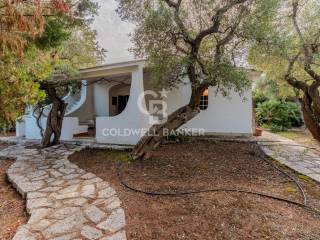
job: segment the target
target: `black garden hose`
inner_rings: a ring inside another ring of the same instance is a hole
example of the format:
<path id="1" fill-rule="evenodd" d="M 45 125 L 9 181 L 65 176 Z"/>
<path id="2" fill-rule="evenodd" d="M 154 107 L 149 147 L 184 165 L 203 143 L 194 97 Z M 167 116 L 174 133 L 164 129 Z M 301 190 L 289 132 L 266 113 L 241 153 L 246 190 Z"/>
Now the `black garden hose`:
<path id="1" fill-rule="evenodd" d="M 279 201 L 283 202 L 303 208 L 307 210 L 320 216 L 320 212 L 319 211 L 308 206 L 304 204 L 287 199 L 282 198 L 262 193 L 244 190 L 239 189 L 225 188 L 208 189 L 202 190 L 173 193 L 154 192 L 142 190 L 136 188 L 131 186 L 123 180 L 120 173 L 118 171 L 118 175 L 120 183 L 126 188 L 134 192 L 146 195 L 156 197 L 154 196 L 175 197 L 179 197 L 188 195 L 192 195 L 205 193 L 216 192 L 237 193 L 245 194 L 250 195 L 254 195 Z"/>
<path id="2" fill-rule="evenodd" d="M 299 182 L 297 181 L 298 180 L 286 172 L 275 165 L 269 160 L 267 155 L 263 153 L 264 156 L 260 156 L 262 159 L 264 161 L 274 168 L 275 169 L 280 172 L 288 178 L 292 180 L 295 184 L 299 190 L 303 198 L 303 203 L 306 207 L 308 202 L 306 194 L 303 188 Z"/>
<path id="3" fill-rule="evenodd" d="M 271 166 L 286 176 L 290 179 L 296 184 L 300 191 L 302 196 L 303 196 L 304 202 L 302 203 L 283 198 L 266 194 L 264 193 L 250 191 L 241 189 L 227 188 L 216 188 L 200 190 L 188 191 L 172 193 L 166 192 L 160 192 L 146 191 L 135 187 L 131 185 L 124 181 L 121 172 L 121 166 L 120 163 L 117 167 L 117 175 L 120 182 L 122 186 L 123 186 L 131 191 L 149 196 L 153 197 L 157 196 L 172 197 L 179 197 L 183 196 L 214 192 L 237 193 L 245 194 L 249 195 L 253 195 L 279 201 L 300 207 L 320 216 L 320 211 L 309 206 L 308 207 L 306 194 L 301 185 L 296 179 L 281 169 L 276 166 L 264 156 L 260 157 Z"/>

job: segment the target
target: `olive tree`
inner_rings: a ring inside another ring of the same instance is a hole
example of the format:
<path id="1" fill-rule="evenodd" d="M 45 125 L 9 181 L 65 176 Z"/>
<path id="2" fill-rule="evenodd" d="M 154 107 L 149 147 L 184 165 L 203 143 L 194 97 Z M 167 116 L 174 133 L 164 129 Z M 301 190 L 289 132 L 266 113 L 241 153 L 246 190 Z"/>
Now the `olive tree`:
<path id="1" fill-rule="evenodd" d="M 147 58 L 148 66 L 151 70 L 157 87 L 173 88 L 178 86 L 186 77 L 190 82 L 192 91 L 190 102 L 170 115 L 166 123 L 152 126 L 151 133 L 157 133 L 152 136 L 144 136 L 136 146 L 134 150 L 134 155 L 139 158 L 148 157 L 148 152 L 159 145 L 164 134 L 164 129 L 171 131 L 176 129 L 196 116 L 199 112 L 200 99 L 204 91 L 209 87 L 214 86 L 226 96 L 231 89 L 242 93 L 250 84 L 244 71 L 237 66 L 237 59 L 241 59 L 246 47 L 244 36 L 249 34 L 251 26 L 260 13 L 261 17 L 269 6 L 266 1 L 248 0 L 118 0 L 119 4 L 118 11 L 123 19 L 134 22 L 136 26 L 132 39 L 134 43 L 134 51 L 137 56 Z"/>
<path id="2" fill-rule="evenodd" d="M 313 0 L 290 0 L 281 2 L 280 8 L 268 15 L 273 18 L 269 23 L 267 29 L 260 37 L 255 39 L 254 44 L 251 49 L 249 60 L 254 67 L 265 72 L 269 78 L 277 81 L 284 82 L 295 91 L 300 102 L 305 124 L 312 134 L 314 138 L 320 141 L 320 97 L 319 93 L 320 79 L 320 31 L 319 27 L 320 21 L 320 5 L 319 1 Z"/>

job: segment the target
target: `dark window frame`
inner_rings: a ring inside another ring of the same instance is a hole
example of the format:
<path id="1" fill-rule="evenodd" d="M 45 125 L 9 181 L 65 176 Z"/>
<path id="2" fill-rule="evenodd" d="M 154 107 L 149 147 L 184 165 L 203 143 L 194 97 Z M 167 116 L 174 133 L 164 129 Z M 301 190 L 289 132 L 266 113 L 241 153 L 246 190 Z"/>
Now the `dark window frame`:
<path id="1" fill-rule="evenodd" d="M 208 109 L 209 101 L 209 96 L 203 96 L 205 95 L 201 96 L 200 101 L 200 110 L 201 110 L 203 111 Z"/>

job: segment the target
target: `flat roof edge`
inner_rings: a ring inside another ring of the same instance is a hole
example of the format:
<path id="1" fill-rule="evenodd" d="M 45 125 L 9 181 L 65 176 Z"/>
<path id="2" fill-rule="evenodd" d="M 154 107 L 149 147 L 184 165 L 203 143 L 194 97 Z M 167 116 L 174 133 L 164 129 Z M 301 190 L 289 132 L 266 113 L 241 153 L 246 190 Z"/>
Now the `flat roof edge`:
<path id="1" fill-rule="evenodd" d="M 92 67 L 86 68 L 82 68 L 78 70 L 81 72 L 83 72 L 93 70 L 105 69 L 118 67 L 122 67 L 138 65 L 139 64 L 144 63 L 147 61 L 143 59 L 139 59 L 141 60 L 133 60 L 129 61 L 119 62 L 108 64 L 99 65 Z"/>

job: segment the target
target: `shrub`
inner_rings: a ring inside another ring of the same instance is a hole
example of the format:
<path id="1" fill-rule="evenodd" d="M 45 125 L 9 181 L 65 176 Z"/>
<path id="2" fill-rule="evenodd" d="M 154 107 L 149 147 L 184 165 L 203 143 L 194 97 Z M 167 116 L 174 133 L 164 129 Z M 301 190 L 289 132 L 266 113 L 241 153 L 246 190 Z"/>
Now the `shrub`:
<path id="1" fill-rule="evenodd" d="M 267 101 L 269 100 L 268 98 L 263 92 L 259 91 L 254 91 L 253 94 L 253 101 L 255 105 L 256 108 L 257 106 L 257 105 Z"/>
<path id="2" fill-rule="evenodd" d="M 292 127 L 299 127 L 303 125 L 303 123 L 299 107 L 299 105 L 293 102 L 280 101 L 274 100 L 270 100 L 262 103 L 259 103 L 256 109 L 256 119 L 259 126 L 266 125 L 270 127 L 271 131 L 277 132 L 285 130 Z"/>

